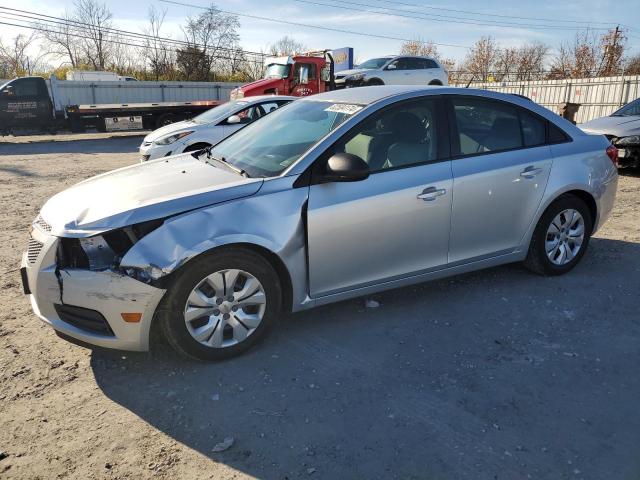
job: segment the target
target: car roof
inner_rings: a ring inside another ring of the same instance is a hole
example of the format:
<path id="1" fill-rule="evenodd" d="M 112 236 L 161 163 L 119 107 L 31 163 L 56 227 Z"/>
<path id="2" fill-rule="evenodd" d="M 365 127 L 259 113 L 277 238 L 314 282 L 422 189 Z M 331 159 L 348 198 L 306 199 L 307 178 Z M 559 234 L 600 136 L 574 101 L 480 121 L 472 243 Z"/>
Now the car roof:
<path id="1" fill-rule="evenodd" d="M 352 103 L 364 105 L 369 105 L 385 98 L 402 95 L 406 93 L 423 91 L 426 92 L 437 89 L 444 94 L 443 90 L 451 90 L 454 94 L 454 89 L 440 87 L 436 87 L 401 85 L 383 85 L 379 86 L 371 86 L 355 88 L 351 88 L 335 90 L 318 94 L 308 97 L 304 97 L 304 101 L 328 101 L 340 103 Z"/>
<path id="2" fill-rule="evenodd" d="M 326 92 L 302 98 L 298 101 L 319 101 L 339 103 L 347 103 L 363 105 L 370 105 L 386 99 L 396 97 L 400 100 L 403 97 L 409 98 L 414 96 L 429 95 L 443 95 L 474 96 L 504 101 L 523 107 L 536 113 L 561 126 L 567 132 L 573 136 L 585 134 L 580 129 L 550 110 L 523 96 L 487 90 L 457 87 L 406 85 L 382 85 L 343 89 Z"/>
<path id="3" fill-rule="evenodd" d="M 327 101 L 339 103 L 353 103 L 363 105 L 368 105 L 391 97 L 402 96 L 409 93 L 463 95 L 469 95 L 500 99 L 525 106 L 529 106 L 532 102 L 526 97 L 514 94 L 506 94 L 493 91 L 478 89 L 455 87 L 432 86 L 418 85 L 382 85 L 380 86 L 370 86 L 364 87 L 343 89 L 326 92 L 303 98 L 306 101 Z"/>
<path id="4" fill-rule="evenodd" d="M 277 101 L 282 100 L 294 100 L 300 98 L 295 96 L 273 95 L 261 95 L 257 96 L 253 96 L 240 98 L 237 99 L 238 103 L 243 101 L 248 103 L 252 103 L 267 100 L 273 100 Z"/>

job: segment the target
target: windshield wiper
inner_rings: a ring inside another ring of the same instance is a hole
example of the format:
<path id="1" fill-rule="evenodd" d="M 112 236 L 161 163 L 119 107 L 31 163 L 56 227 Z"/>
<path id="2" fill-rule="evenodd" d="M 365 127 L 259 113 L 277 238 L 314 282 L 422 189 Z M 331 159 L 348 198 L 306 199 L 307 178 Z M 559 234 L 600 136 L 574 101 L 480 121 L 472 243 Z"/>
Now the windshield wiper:
<path id="1" fill-rule="evenodd" d="M 249 174 L 244 170 L 239 168 L 227 161 L 225 157 L 217 157 L 212 154 L 212 145 L 204 150 L 208 159 L 212 159 L 222 164 L 229 169 L 234 172 L 246 178 L 250 178 Z M 209 163 L 208 161 L 204 163 Z"/>

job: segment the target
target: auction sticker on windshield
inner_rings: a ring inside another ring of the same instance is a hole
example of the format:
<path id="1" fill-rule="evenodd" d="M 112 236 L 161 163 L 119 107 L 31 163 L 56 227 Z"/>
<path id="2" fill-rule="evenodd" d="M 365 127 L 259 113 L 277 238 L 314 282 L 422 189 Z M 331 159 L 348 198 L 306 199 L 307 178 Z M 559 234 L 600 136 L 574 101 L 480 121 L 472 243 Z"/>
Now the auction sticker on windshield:
<path id="1" fill-rule="evenodd" d="M 362 105 L 350 104 L 335 104 L 325 109 L 325 111 L 332 112 L 348 114 L 353 114 L 362 109 L 363 107 Z"/>

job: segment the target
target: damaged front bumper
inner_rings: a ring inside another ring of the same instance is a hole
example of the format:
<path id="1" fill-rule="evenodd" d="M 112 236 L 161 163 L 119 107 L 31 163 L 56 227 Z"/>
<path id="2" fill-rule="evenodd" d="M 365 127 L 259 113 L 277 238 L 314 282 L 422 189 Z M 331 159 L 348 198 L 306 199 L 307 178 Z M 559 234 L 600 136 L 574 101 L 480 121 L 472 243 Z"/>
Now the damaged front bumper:
<path id="1" fill-rule="evenodd" d="M 23 254 L 22 263 L 23 281 L 35 314 L 62 334 L 92 345 L 123 350 L 146 351 L 149 347 L 149 335 L 152 319 L 157 306 L 166 290 L 139 281 L 117 272 L 109 270 L 98 271 L 76 268 L 58 268 L 56 254 L 60 239 L 34 227 L 31 233 L 28 251 Z"/>

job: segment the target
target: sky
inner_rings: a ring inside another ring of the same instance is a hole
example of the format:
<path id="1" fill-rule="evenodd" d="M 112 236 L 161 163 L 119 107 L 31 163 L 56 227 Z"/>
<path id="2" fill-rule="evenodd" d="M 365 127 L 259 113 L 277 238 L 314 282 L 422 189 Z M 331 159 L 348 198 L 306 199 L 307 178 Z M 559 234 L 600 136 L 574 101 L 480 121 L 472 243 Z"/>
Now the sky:
<path id="1" fill-rule="evenodd" d="M 252 15 L 405 39 L 418 39 L 447 45 L 438 46 L 439 52 L 446 57 L 462 60 L 473 43 L 482 36 L 492 35 L 501 46 L 517 46 L 527 42 L 539 41 L 550 46 L 553 52 L 563 42 L 570 42 L 575 36 L 576 28 L 589 24 L 598 28 L 613 27 L 617 24 L 630 25 L 627 47 L 631 53 L 640 53 L 640 0 L 569 0 L 565 1 L 525 0 L 514 1 L 488 0 L 481 2 L 470 0 L 433 1 L 413 0 L 227 0 L 214 4 L 220 9 L 235 13 Z M 240 16 L 240 43 L 245 50 L 260 51 L 286 34 L 293 37 L 311 49 L 353 47 L 358 61 L 377 56 L 398 53 L 403 41 L 362 36 L 291 25 Z M 189 15 L 196 16 L 201 8 L 164 3 L 159 0 L 113 0 L 106 2 L 113 14 L 116 28 L 141 32 L 146 24 L 147 12 L 151 5 L 167 11 L 163 35 L 180 38 L 180 26 Z M 57 16 L 73 8 L 73 0 L 42 1 L 38 0 L 22 0 L 18 3 L 0 0 L 0 6 L 16 8 Z M 0 38 L 7 39 L 25 29 L 0 25 Z M 395 16 L 358 10 L 371 10 L 375 7 L 392 9 Z M 210 2 L 203 0 L 175 0 L 190 5 L 207 6 Z M 532 25 L 560 27 L 556 28 L 532 28 Z M 498 21 L 504 25 L 490 25 Z"/>

